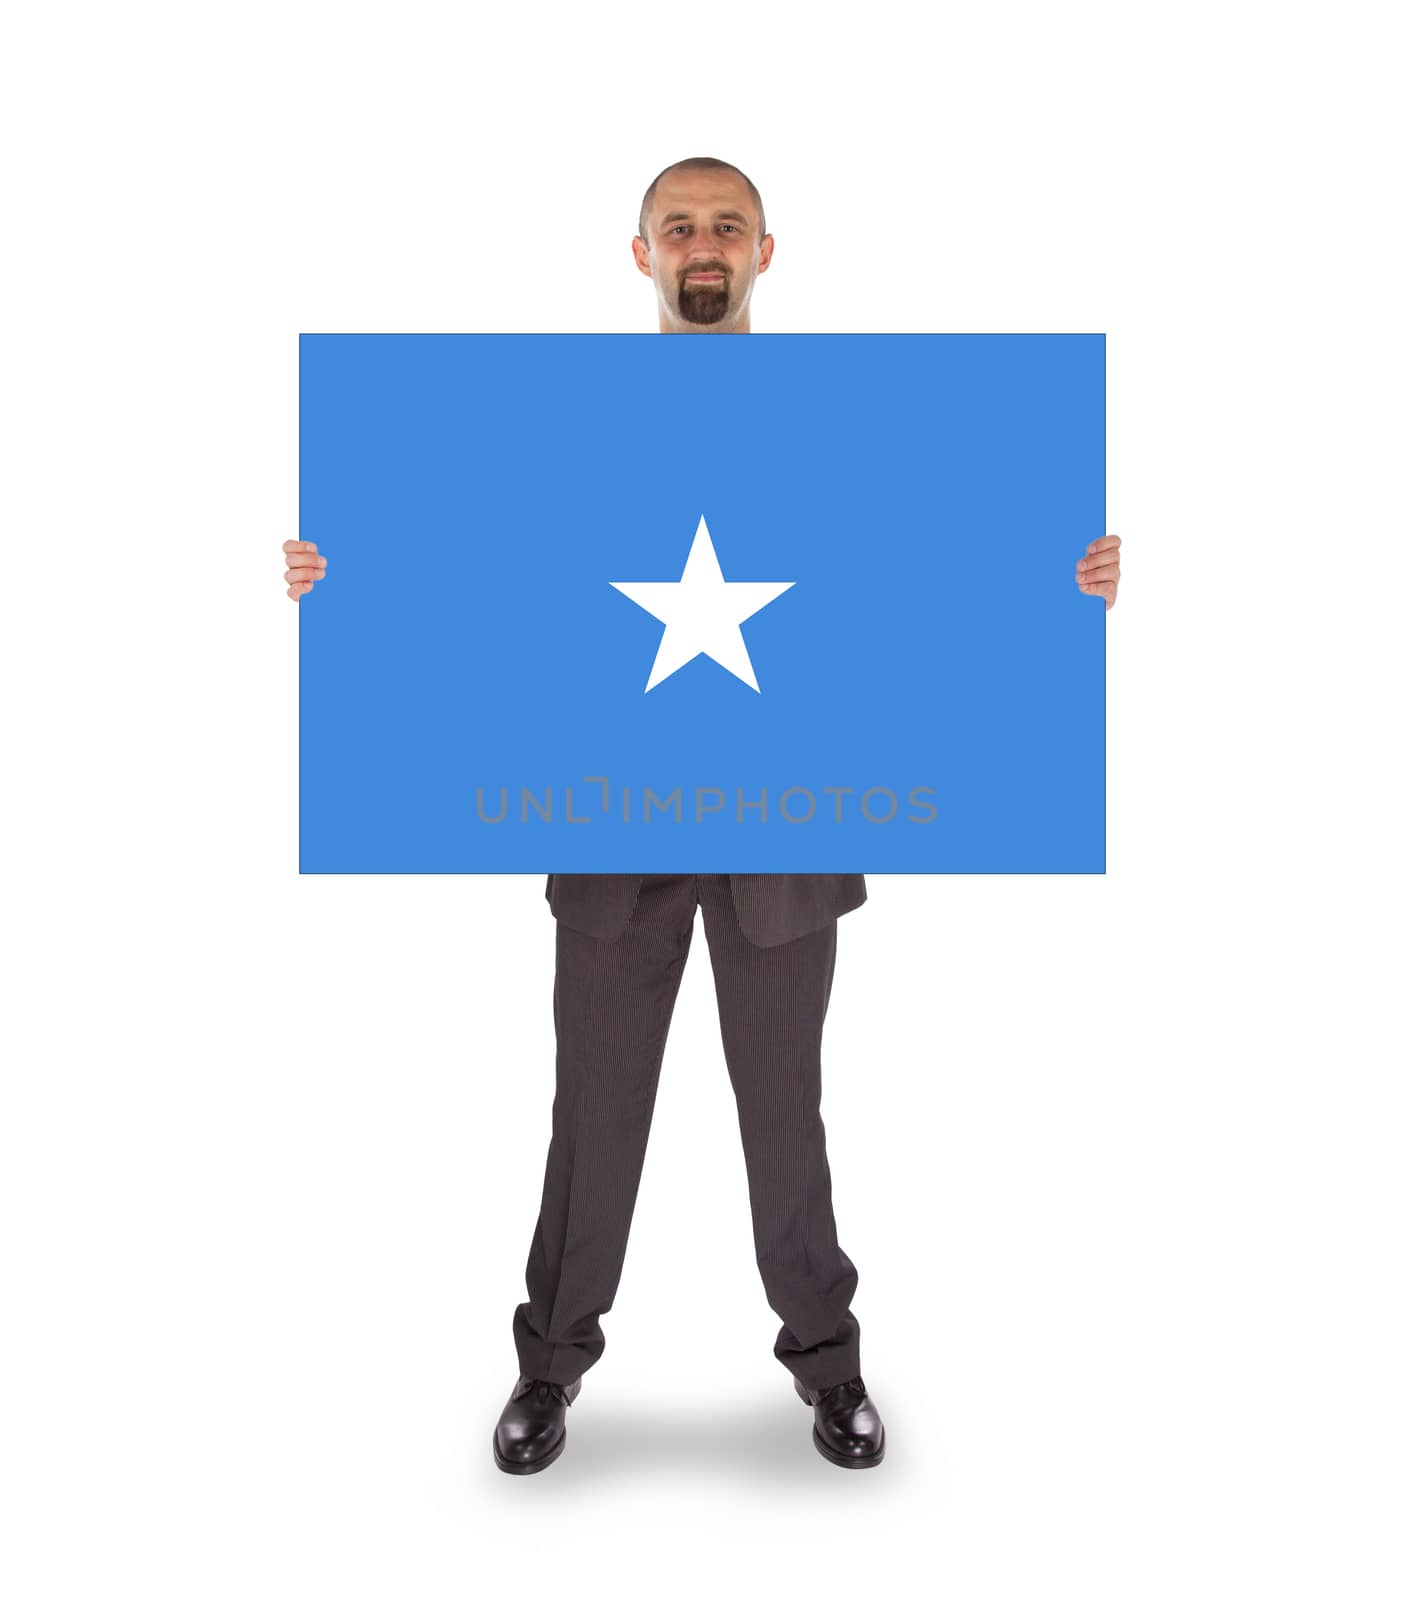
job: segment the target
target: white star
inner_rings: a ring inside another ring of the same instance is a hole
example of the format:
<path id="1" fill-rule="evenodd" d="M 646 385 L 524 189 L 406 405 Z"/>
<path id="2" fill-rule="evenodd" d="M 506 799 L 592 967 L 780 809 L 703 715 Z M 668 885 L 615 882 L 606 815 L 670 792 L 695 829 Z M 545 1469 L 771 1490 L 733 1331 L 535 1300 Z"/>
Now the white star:
<path id="1" fill-rule="evenodd" d="M 792 586 L 793 582 L 726 582 L 723 578 L 704 517 L 700 518 L 680 582 L 612 582 L 612 586 L 666 624 L 645 692 L 702 653 L 707 655 L 754 690 L 760 691 L 739 625 Z"/>

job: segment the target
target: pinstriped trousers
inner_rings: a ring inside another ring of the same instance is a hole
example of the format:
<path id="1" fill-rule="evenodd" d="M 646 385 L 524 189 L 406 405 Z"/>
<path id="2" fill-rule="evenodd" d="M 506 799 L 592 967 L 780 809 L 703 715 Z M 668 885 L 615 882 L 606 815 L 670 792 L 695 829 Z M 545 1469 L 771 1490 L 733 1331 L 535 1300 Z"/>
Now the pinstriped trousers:
<path id="1" fill-rule="evenodd" d="M 859 1324 L 849 1308 L 858 1274 L 837 1240 L 821 1114 L 821 1035 L 835 967 L 836 923 L 774 947 L 753 946 L 738 926 L 727 875 L 645 876 L 631 921 L 617 941 L 598 940 L 558 922 L 555 984 L 556 1088 L 541 1207 L 525 1270 L 528 1299 L 516 1308 L 513 1329 L 521 1373 L 565 1385 L 580 1377 L 604 1352 L 601 1316 L 611 1308 L 621 1275 L 670 1022 L 700 903 L 715 983 L 726 1063 L 736 1098 L 748 1183 L 757 1260 L 768 1302 L 783 1321 L 772 1352 L 801 1382 L 818 1389 L 859 1375 Z M 690 1325 L 678 1342 L 684 1377 L 703 1362 L 713 1325 L 708 1306 L 689 1308 Z"/>

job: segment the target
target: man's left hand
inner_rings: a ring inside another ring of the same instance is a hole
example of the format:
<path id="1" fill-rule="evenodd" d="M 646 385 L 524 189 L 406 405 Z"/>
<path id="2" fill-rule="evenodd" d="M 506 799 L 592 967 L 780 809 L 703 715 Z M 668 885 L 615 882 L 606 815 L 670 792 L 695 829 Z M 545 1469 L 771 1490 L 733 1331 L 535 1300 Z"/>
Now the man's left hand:
<path id="1" fill-rule="evenodd" d="M 1076 580 L 1084 593 L 1102 595 L 1105 599 L 1105 609 L 1110 609 L 1115 603 L 1120 576 L 1120 538 L 1115 535 L 1100 537 L 1088 545 L 1085 557 L 1076 564 Z"/>

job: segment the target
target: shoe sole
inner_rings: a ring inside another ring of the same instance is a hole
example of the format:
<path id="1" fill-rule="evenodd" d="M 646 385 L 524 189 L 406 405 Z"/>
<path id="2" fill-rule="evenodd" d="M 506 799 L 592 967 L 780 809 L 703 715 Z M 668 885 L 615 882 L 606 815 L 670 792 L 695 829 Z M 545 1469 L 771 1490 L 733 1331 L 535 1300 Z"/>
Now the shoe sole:
<path id="1" fill-rule="evenodd" d="M 875 1466 L 883 1461 L 886 1449 L 886 1438 L 876 1452 L 862 1456 L 851 1456 L 834 1451 L 821 1436 L 816 1426 L 812 1431 L 812 1437 L 817 1451 L 828 1461 L 836 1465 L 847 1468 L 865 1468 Z"/>
<path id="2" fill-rule="evenodd" d="M 495 1436 L 493 1442 L 493 1453 L 495 1464 L 504 1472 L 515 1475 L 527 1475 L 543 1470 L 557 1460 L 564 1449 L 567 1435 L 563 1429 L 562 1436 L 550 1450 L 538 1459 L 525 1462 L 517 1462 L 509 1461 L 500 1454 Z"/>

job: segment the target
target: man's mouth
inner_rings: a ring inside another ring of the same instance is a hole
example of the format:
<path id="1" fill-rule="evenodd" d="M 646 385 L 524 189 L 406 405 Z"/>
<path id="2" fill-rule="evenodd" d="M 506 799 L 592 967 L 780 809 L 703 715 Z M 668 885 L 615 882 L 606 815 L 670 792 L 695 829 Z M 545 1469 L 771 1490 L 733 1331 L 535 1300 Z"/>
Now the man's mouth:
<path id="1" fill-rule="evenodd" d="M 687 281 L 700 282 L 722 282 L 723 274 L 715 272 L 687 273 Z"/>

